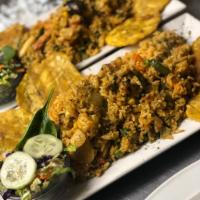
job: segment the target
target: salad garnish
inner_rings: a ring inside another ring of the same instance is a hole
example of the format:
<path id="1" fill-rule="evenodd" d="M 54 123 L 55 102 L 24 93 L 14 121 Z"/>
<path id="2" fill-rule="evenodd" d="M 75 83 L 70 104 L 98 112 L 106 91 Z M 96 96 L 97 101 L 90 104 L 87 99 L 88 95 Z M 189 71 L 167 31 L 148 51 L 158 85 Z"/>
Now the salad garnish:
<path id="1" fill-rule="evenodd" d="M 63 148 L 63 145 L 59 137 L 59 131 L 53 121 L 50 120 L 48 116 L 48 111 L 49 105 L 52 99 L 53 91 L 51 91 L 47 101 L 44 106 L 44 107 L 37 111 L 32 120 L 25 133 L 23 138 L 16 147 L 15 151 L 7 155 L 4 161 L 0 167 L 0 193 L 5 200 L 11 197 L 18 197 L 22 200 L 31 200 L 35 196 L 46 191 L 51 184 L 55 183 L 56 177 L 70 173 L 74 177 L 75 175 L 73 169 L 69 168 L 68 156 Z"/>
<path id="2" fill-rule="evenodd" d="M 22 77 L 25 71 L 25 69 L 21 63 L 16 50 L 12 47 L 7 45 L 0 49 L 0 103 L 3 103 L 8 101 L 15 97 L 15 89 Z"/>
<path id="3" fill-rule="evenodd" d="M 54 122 L 49 119 L 48 114 L 48 110 L 51 99 L 53 94 L 53 90 L 52 90 L 43 108 L 39 109 L 34 116 L 26 131 L 25 132 L 24 136 L 21 141 L 20 141 L 16 147 L 16 150 L 22 150 L 24 146 L 28 139 L 29 139 L 40 134 L 47 134 L 52 135 L 56 137 L 58 137 L 58 131 L 56 126 Z"/>

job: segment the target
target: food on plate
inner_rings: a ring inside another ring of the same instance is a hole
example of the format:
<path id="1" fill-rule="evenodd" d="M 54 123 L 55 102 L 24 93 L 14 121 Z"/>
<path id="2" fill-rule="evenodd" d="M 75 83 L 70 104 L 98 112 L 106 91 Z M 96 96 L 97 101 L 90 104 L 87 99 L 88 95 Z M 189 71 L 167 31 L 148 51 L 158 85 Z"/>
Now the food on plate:
<path id="1" fill-rule="evenodd" d="M 50 116 L 57 124 L 61 128 L 62 134 L 62 139 L 64 144 L 67 148 L 68 152 L 70 153 L 74 160 L 85 165 L 88 165 L 88 163 L 92 162 L 96 154 L 96 150 L 94 149 L 92 144 L 88 137 L 91 138 L 98 134 L 97 128 L 100 123 L 104 103 L 103 99 L 96 88 L 95 88 L 86 80 L 77 85 L 74 89 L 69 91 L 67 95 L 60 94 L 55 100 L 50 108 Z M 75 151 L 79 149 L 81 151 Z M 64 124 L 61 126 L 59 125 Z"/>
<path id="2" fill-rule="evenodd" d="M 187 106 L 186 114 L 188 118 L 189 118 L 196 121 L 200 121 L 200 94 L 199 94 L 193 98 L 189 103 Z M 194 53 L 195 59 L 195 63 L 196 71 L 197 71 L 196 75 L 198 82 L 200 79 L 200 37 L 196 39 L 192 45 L 192 48 Z"/>
<path id="3" fill-rule="evenodd" d="M 127 20 L 122 24 L 118 26 L 110 32 L 106 38 L 106 42 L 110 45 L 120 47 L 129 45 L 137 43 L 139 41 L 149 35 L 157 29 L 158 25 L 160 22 L 160 16 L 158 15 L 154 15 L 146 17 L 132 18 Z"/>
<path id="4" fill-rule="evenodd" d="M 22 59 L 26 66 L 30 66 L 36 62 L 40 62 L 51 54 L 57 52 L 64 52 L 74 64 L 79 63 L 85 59 L 95 55 L 107 44 L 115 46 L 123 46 L 133 44 L 137 42 L 153 32 L 157 28 L 160 21 L 160 13 L 169 2 L 169 0 L 163 0 L 158 2 L 157 0 L 146 1 L 136 0 L 126 0 L 122 1 L 116 0 L 104 0 L 100 1 L 96 0 L 66 0 L 64 4 L 57 9 L 51 16 L 50 18 L 42 22 L 39 22 L 28 30 L 24 35 L 20 53 Z M 119 35 L 123 38 L 118 43 Z M 129 32 L 126 34 L 123 32 Z M 128 40 L 125 40 L 126 36 Z"/>
<path id="5" fill-rule="evenodd" d="M 2 48 L 7 45 L 10 46 L 14 47 L 13 48 L 18 50 L 21 44 L 22 40 L 23 37 L 26 31 L 26 28 L 22 25 L 18 24 L 14 24 L 16 25 L 13 25 L 8 28 L 4 31 L 0 32 L 0 48 Z"/>
<path id="6" fill-rule="evenodd" d="M 195 64 L 197 71 L 197 79 L 200 80 L 200 37 L 196 39 L 192 45 L 195 58 Z"/>
<path id="7" fill-rule="evenodd" d="M 41 108 L 45 101 L 48 96 L 49 91 L 53 88 L 55 89 L 55 95 L 61 93 L 65 92 L 67 88 L 73 87 L 74 84 L 82 78 L 81 74 L 77 71 L 74 65 L 72 65 L 67 56 L 63 53 L 54 53 L 45 59 L 40 63 L 35 64 L 30 67 L 20 83 L 17 89 L 17 93 L 16 98 L 19 107 L 30 113 L 34 113 L 40 108 Z"/>
<path id="8" fill-rule="evenodd" d="M 0 113 L 0 138 L 2 138 L 0 141 L 0 161 L 3 157 L 3 153 L 7 152 L 12 151 L 22 136 L 30 120 L 33 115 L 38 109 L 42 107 L 47 97 L 50 90 L 54 87 L 54 94 L 55 96 L 62 92 L 62 94 L 66 93 L 66 88 L 73 88 L 74 84 L 82 79 L 82 77 L 69 60 L 67 56 L 61 53 L 57 53 L 50 56 L 42 62 L 42 63 L 28 69 L 26 75 L 24 76 L 17 89 L 17 102 L 20 108 Z"/>
<path id="9" fill-rule="evenodd" d="M 53 156 L 54 156 L 61 153 L 63 149 L 63 147 L 62 142 L 55 137 L 51 135 L 45 134 L 42 134 L 35 136 L 29 139 L 26 143 L 23 150 L 29 154 L 34 158 L 39 158 L 46 155 Z"/>
<path id="10" fill-rule="evenodd" d="M 1 168 L 1 172 L 0 175 L 1 181 L 4 186 L 9 189 L 20 189 L 32 182 L 34 178 L 36 170 L 36 163 L 32 157 L 30 155 L 23 152 L 15 152 L 6 159 Z"/>
<path id="11" fill-rule="evenodd" d="M 1 169 L 0 184 L 0 193 L 4 199 L 18 198 L 22 200 L 30 200 L 36 198 L 50 189 L 56 184 L 56 180 L 59 180 L 59 177 L 63 177 L 70 173 L 74 173 L 66 164 L 66 154 L 62 153 L 59 155 L 52 157 L 47 155 L 37 159 L 32 158 L 30 155 L 21 151 L 17 151 L 7 157 L 4 162 Z M 63 180 L 67 180 L 64 177 Z"/>
<path id="12" fill-rule="evenodd" d="M 52 98 L 52 92 L 43 108 L 39 109 L 34 116 L 25 133 L 22 139 L 18 143 L 13 151 L 9 153 L 1 164 L 0 179 L 0 193 L 4 199 L 14 198 L 18 197 L 22 200 L 31 200 L 32 198 L 36 198 L 54 185 L 56 181 L 60 180 L 59 177 L 64 177 L 69 173 L 73 174 L 73 170 L 69 166 L 68 157 L 64 149 L 54 122 L 51 121 L 48 116 L 48 110 L 51 98 Z"/>
<path id="13" fill-rule="evenodd" d="M 160 22 L 160 13 L 169 2 L 169 0 L 153 0 L 147 1 L 139 0 L 135 0 L 134 3 L 134 17 L 127 19 L 126 21 L 119 25 L 117 27 L 110 31 L 106 38 L 107 45 L 108 44 L 114 46 L 120 47 L 129 45 L 133 45 L 140 41 L 142 39 L 149 35 L 156 30 Z"/>
<path id="14" fill-rule="evenodd" d="M 200 121 L 200 94 L 199 94 L 193 98 L 189 103 L 187 106 L 186 114 L 188 118 L 189 118 L 196 121 Z"/>
<path id="15" fill-rule="evenodd" d="M 56 52 L 62 52 L 66 54 L 74 64 L 76 64 L 87 58 L 92 56 L 98 53 L 102 47 L 106 46 L 105 37 L 108 32 L 128 18 L 134 16 L 134 0 L 126 0 L 122 1 L 116 0 L 105 0 L 101 1 L 93 0 L 66 0 L 64 4 L 57 9 L 51 16 L 50 18 L 43 22 L 39 22 L 34 26 L 24 35 L 22 48 L 23 52 L 21 53 L 23 62 L 28 66 L 41 61 L 50 55 Z"/>
<path id="16" fill-rule="evenodd" d="M 98 53 L 107 43 L 116 46 L 122 46 L 127 45 L 127 42 L 120 44 L 113 42 L 117 40 L 111 40 L 111 36 L 115 37 L 112 30 L 121 25 L 120 31 L 124 27 L 123 23 L 134 24 L 129 26 L 140 30 L 131 32 L 134 34 L 142 31 L 140 27 L 134 25 L 135 23 L 147 20 L 150 17 L 156 19 L 156 23 L 152 26 L 151 30 L 155 30 L 154 27 L 157 27 L 160 17 L 160 13 L 169 2 L 169 0 L 152 0 L 148 1 L 138 0 L 126 0 L 122 1 L 118 0 L 101 0 L 103 1 L 95 0 L 65 0 L 48 19 L 39 22 L 28 29 L 21 25 L 15 25 L 7 30 L 6 32 L 11 33 L 9 37 L 7 37 L 7 43 L 13 42 L 13 34 L 16 29 L 17 36 L 14 43 L 21 49 L 19 54 L 26 67 L 28 67 L 33 64 L 40 62 L 51 54 L 57 52 L 62 52 L 66 54 L 74 64 L 76 64 Z M 135 43 L 135 40 L 129 40 L 129 44 Z M 146 30 L 142 38 L 144 38 L 147 34 Z M 105 37 L 109 34 L 110 36 L 106 41 Z M 149 33 L 151 33 L 150 28 L 147 28 Z M 129 19 L 131 23 L 125 21 Z M 143 23 L 143 27 L 147 24 Z M 140 36 L 137 41 L 142 37 Z"/>
<path id="17" fill-rule="evenodd" d="M 185 111 L 189 99 L 196 95 L 199 89 L 199 85 L 195 79 L 194 58 L 191 46 L 187 44 L 184 38 L 172 32 L 156 32 L 152 38 L 141 42 L 137 50 L 117 59 L 109 64 L 104 65 L 98 74 L 89 76 L 77 84 L 73 90 L 67 96 L 62 94 L 54 101 L 50 110 L 50 115 L 55 122 L 60 127 L 61 131 L 62 140 L 69 152 L 72 160 L 72 166 L 75 168 L 78 175 L 86 177 L 99 176 L 109 167 L 112 162 L 131 152 L 136 151 L 140 146 L 149 141 L 151 142 L 159 138 L 165 138 L 172 135 L 177 129 L 179 125 L 186 116 Z"/>
<path id="18" fill-rule="evenodd" d="M 169 1 L 160 1 L 157 8 L 154 1 L 150 1 L 145 5 L 155 11 L 155 15 L 151 15 L 145 10 L 146 15 L 140 15 L 140 11 L 144 5 L 138 0 L 113 1 L 107 0 L 100 1 L 82 0 L 67 0 L 47 19 L 39 22 L 30 28 L 26 28 L 22 25 L 18 24 L 12 26 L 0 34 L 0 47 L 5 48 L 11 47 L 16 51 L 16 55 L 9 65 L 3 65 L 1 74 L 2 78 L 2 87 L 0 87 L 0 103 L 15 98 L 15 89 L 22 77 L 25 71 L 23 66 L 28 69 L 27 73 L 17 91 L 17 104 L 27 112 L 34 112 L 43 105 L 48 93 L 50 86 L 54 85 L 55 81 L 56 73 L 55 69 L 61 70 L 59 66 L 52 71 L 47 63 L 59 54 L 65 54 L 68 60 L 75 64 L 79 63 L 85 59 L 98 53 L 106 44 L 106 37 L 108 33 L 107 42 L 115 46 L 122 46 L 134 43 L 153 32 L 156 28 L 160 21 L 160 17 L 159 13 Z M 45 80 L 48 73 L 54 74 L 53 76 L 49 76 L 51 80 Z M 44 83 L 46 91 L 39 91 Z M 43 80 L 36 78 L 42 72 Z M 34 104 L 31 103 L 34 97 Z"/>
<path id="19" fill-rule="evenodd" d="M 25 70 L 19 58 L 18 53 L 19 48 L 24 32 L 25 34 L 25 27 L 21 25 L 17 24 L 10 27 L 6 30 L 2 32 L 0 32 L 0 104 L 2 104 L 14 99 L 15 97 L 15 90 L 23 75 L 25 71 Z"/>
<path id="20" fill-rule="evenodd" d="M 18 90 L 17 101 L 21 107 L 27 111 L 34 112 L 43 104 L 48 92 L 45 94 L 40 95 L 33 85 L 37 76 L 40 68 L 44 69 L 41 63 L 47 64 L 46 59 L 52 58 L 56 54 L 61 53 L 65 54 L 72 63 L 76 64 L 96 54 L 106 45 L 106 41 L 110 44 L 116 46 L 122 46 L 134 43 L 153 32 L 157 27 L 160 21 L 160 13 L 167 4 L 168 0 L 163 0 L 159 2 L 151 0 L 144 4 L 141 0 L 128 0 L 122 1 L 116 0 L 112 1 L 108 0 L 98 1 L 84 0 L 66 0 L 47 20 L 40 21 L 29 29 L 20 24 L 16 24 L 8 28 L 3 32 L 0 33 L 0 48 L 4 49 L 10 47 L 16 51 L 16 55 L 9 65 L 4 65 L 0 62 L 1 75 L 2 83 L 0 89 L 0 103 L 15 98 L 15 89 L 22 77 L 25 71 L 23 67 L 30 69 L 23 81 Z M 36 105 L 30 106 L 31 97 L 29 102 L 24 103 L 21 97 L 25 97 L 24 99 L 28 100 L 32 91 Z M 154 11 L 154 15 L 150 14 L 149 10 Z M 44 82 L 49 86 L 52 82 Z M 142 9 L 144 10 L 143 15 L 140 14 Z M 28 84 L 29 89 L 25 88 Z M 44 71 L 48 70 L 46 66 Z M 33 80 L 28 77 L 31 76 Z"/>
<path id="21" fill-rule="evenodd" d="M 15 97 L 16 91 L 15 91 L 23 75 L 24 75 L 25 69 L 21 63 L 19 58 L 17 54 L 17 50 L 10 46 L 7 45 L 1 48 L 0 49 L 0 104 L 7 102 L 14 99 Z"/>
<path id="22" fill-rule="evenodd" d="M 199 84 L 197 80 L 194 64 L 200 65 L 199 49 L 200 38 L 191 47 L 183 37 L 169 31 L 155 32 L 151 38 L 145 40 L 139 44 L 139 48 L 103 66 L 97 74 L 83 77 L 72 63 L 76 64 L 87 58 L 96 54 L 107 44 L 120 47 L 136 43 L 156 30 L 160 22 L 160 13 L 169 2 L 169 0 L 151 0 L 147 1 L 137 0 L 94 0 L 66 0 L 47 20 L 39 22 L 28 30 L 20 25 L 15 25 L 0 34 L 0 104 L 1 102 L 1 86 L 6 85 L 6 94 L 4 89 L 2 95 L 15 94 L 9 91 L 17 86 L 16 80 L 22 79 L 16 91 L 16 100 L 19 107 L 0 114 L 0 193 L 4 199 L 15 197 L 25 200 L 36 198 L 56 182 L 58 177 L 69 173 L 74 174 L 69 165 L 68 159 L 70 159 L 71 165 L 79 178 L 88 178 L 102 175 L 114 161 L 126 155 L 139 149 L 143 144 L 154 141 L 160 138 L 173 138 L 181 122 L 187 117 L 200 121 Z M 26 75 L 22 77 L 26 67 Z"/>
<path id="23" fill-rule="evenodd" d="M 136 0 L 134 5 L 135 15 L 138 16 L 144 16 L 142 17 L 146 16 L 146 17 L 157 14 L 159 15 L 159 14 L 165 7 L 170 1 L 171 0 L 150 0 L 146 1 L 142 0 Z"/>
<path id="24" fill-rule="evenodd" d="M 4 159 L 6 154 L 13 151 L 13 150 L 19 141 L 26 128 L 30 121 L 31 117 L 31 115 L 25 112 L 21 109 L 14 109 L 0 113 L 0 157 L 0 161 Z"/>

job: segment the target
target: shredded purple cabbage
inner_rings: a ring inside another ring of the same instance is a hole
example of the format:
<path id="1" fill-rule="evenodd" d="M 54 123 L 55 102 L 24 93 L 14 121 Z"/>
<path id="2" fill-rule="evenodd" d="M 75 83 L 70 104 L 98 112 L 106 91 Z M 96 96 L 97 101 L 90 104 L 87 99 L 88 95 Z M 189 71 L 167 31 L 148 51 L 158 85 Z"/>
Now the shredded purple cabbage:
<path id="1" fill-rule="evenodd" d="M 15 152 L 8 152 L 8 154 L 7 152 L 5 156 L 7 157 L 13 154 Z"/>
<path id="2" fill-rule="evenodd" d="M 11 197 L 16 196 L 15 193 L 15 191 L 13 190 L 7 190 L 2 196 L 3 199 L 6 200 L 10 198 Z"/>
<path id="3" fill-rule="evenodd" d="M 48 162 L 48 161 L 52 159 L 52 156 L 43 156 L 43 157 L 37 160 L 37 164 L 38 168 L 41 168 L 45 166 Z"/>

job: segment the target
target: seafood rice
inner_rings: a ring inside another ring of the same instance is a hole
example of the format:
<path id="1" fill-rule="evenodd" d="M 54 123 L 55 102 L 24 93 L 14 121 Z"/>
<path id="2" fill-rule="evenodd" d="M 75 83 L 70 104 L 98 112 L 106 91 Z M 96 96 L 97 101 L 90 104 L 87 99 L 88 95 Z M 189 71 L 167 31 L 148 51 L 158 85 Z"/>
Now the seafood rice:
<path id="1" fill-rule="evenodd" d="M 194 56 L 190 45 L 187 44 L 184 38 L 172 32 L 156 32 L 152 38 L 142 42 L 138 50 L 127 54 L 126 56 L 119 58 L 109 64 L 104 65 L 98 74 L 89 76 L 79 83 L 67 96 L 61 95 L 54 101 L 53 109 L 50 110 L 51 117 L 61 127 L 63 144 L 67 147 L 71 146 L 76 148 L 76 152 L 71 152 L 72 163 L 79 175 L 84 177 L 99 176 L 107 169 L 114 160 L 121 158 L 125 154 L 135 151 L 142 145 L 147 142 L 152 142 L 159 138 L 169 138 L 177 129 L 181 122 L 185 117 L 186 105 L 189 99 L 195 95 L 199 87 L 195 79 L 194 62 Z"/>
<path id="2" fill-rule="evenodd" d="M 134 0 L 126 0 L 122 1 L 116 0 L 112 1 L 108 0 L 95 1 L 91 0 L 86 0 L 70 1 L 68 0 L 64 5 L 60 6 L 52 16 L 46 21 L 38 23 L 30 29 L 31 30 L 24 35 L 21 54 L 23 62 L 28 66 L 41 61 L 43 59 L 53 53 L 58 52 L 64 52 L 69 57 L 72 62 L 76 64 L 83 60 L 96 54 L 100 51 L 101 48 L 105 46 L 105 38 L 108 32 L 128 18 L 133 16 L 134 12 L 134 5 L 133 7 Z"/>

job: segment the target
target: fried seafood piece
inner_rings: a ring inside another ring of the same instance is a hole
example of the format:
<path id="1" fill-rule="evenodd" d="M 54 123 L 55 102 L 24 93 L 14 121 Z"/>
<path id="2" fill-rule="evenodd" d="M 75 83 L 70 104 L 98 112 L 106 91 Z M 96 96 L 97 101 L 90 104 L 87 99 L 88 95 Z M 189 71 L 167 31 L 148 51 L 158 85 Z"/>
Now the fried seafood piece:
<path id="1" fill-rule="evenodd" d="M 62 134 L 62 140 L 65 146 L 74 146 L 78 150 L 74 153 L 70 153 L 73 161 L 74 159 L 79 166 L 79 169 L 86 170 L 87 166 L 92 162 L 95 156 L 96 152 L 94 148 L 91 143 L 91 139 L 95 137 L 98 133 L 98 126 L 100 123 L 100 119 L 103 108 L 103 99 L 95 88 L 87 80 L 83 80 L 72 89 L 68 90 L 67 94 L 60 94 L 53 103 L 50 109 L 49 113 L 53 121 L 60 125 L 61 130 Z"/>
<path id="2" fill-rule="evenodd" d="M 62 53 L 54 53 L 47 58 L 41 63 L 30 67 L 27 71 L 26 75 L 24 76 L 17 89 L 17 93 L 16 98 L 19 107 L 30 113 L 34 113 L 40 108 L 44 105 L 45 100 L 46 100 L 51 89 L 54 89 L 54 97 L 60 93 L 65 92 L 67 87 L 68 88 L 72 87 L 77 81 L 81 80 L 82 76 L 80 74 L 76 69 L 74 65 L 72 65 L 67 56 Z"/>
<path id="3" fill-rule="evenodd" d="M 173 132 L 175 132 L 181 122 L 185 117 L 186 106 L 189 99 L 194 96 L 199 88 L 199 84 L 196 81 L 194 67 L 194 56 L 192 52 L 191 46 L 187 44 L 183 38 L 172 32 L 158 32 L 151 38 L 141 43 L 139 49 L 113 61 L 109 64 L 104 65 L 98 74 L 86 77 L 82 82 L 78 83 L 71 94 L 56 99 L 54 103 L 54 119 L 61 128 L 63 142 L 68 149 L 71 144 L 75 146 L 77 151 L 71 154 L 72 160 L 72 164 L 80 175 L 85 176 L 100 176 L 110 165 L 114 161 L 129 153 L 137 150 L 140 146 L 149 141 L 152 142 L 161 137 L 166 138 L 172 137 Z M 90 161 L 80 165 L 81 161 L 85 159 Z M 87 149 L 86 152 L 83 150 L 86 145 Z M 75 156 L 80 154 L 84 152 L 82 156 Z"/>
<path id="4" fill-rule="evenodd" d="M 48 19 L 44 21 L 40 21 L 34 26 L 30 28 L 28 32 L 24 35 L 23 39 L 23 43 L 21 47 L 20 54 L 22 60 L 28 67 L 39 63 L 50 55 L 57 52 L 57 50 L 62 49 L 64 45 L 64 41 L 60 41 L 63 35 L 65 35 L 65 39 L 67 40 L 67 38 L 71 36 L 71 41 L 73 41 L 73 39 L 77 37 L 78 27 L 79 25 L 78 18 L 73 29 L 64 32 L 64 27 L 67 26 L 68 22 L 68 13 L 65 7 L 63 6 L 64 7 L 59 7 L 57 11 L 51 15 Z M 70 58 L 71 54 L 71 48 L 69 48 L 69 44 L 66 44 L 66 48 L 64 49 L 67 51 L 61 51 L 64 53 Z M 61 44 L 62 42 L 62 46 L 61 48 Z"/>
<path id="5" fill-rule="evenodd" d="M 6 153 L 9 153 L 13 151 L 23 135 L 26 128 L 29 123 L 30 119 L 31 119 L 31 115 L 25 112 L 21 109 L 14 109 L 1 113 L 0 114 L 0 119 L 1 117 L 0 124 L 0 160 L 3 160 L 5 157 Z"/>

